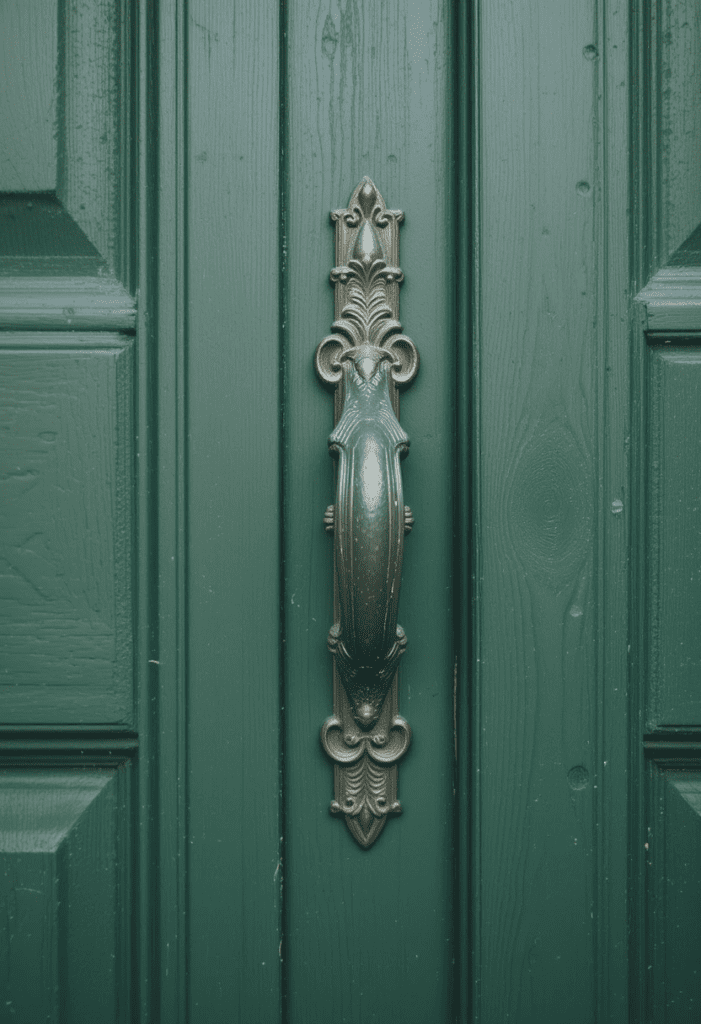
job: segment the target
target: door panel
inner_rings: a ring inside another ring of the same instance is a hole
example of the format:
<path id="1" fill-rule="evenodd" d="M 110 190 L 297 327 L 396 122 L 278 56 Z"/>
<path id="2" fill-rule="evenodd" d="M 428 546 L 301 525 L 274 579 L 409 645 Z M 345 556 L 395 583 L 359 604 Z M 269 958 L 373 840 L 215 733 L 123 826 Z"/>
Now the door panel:
<path id="1" fill-rule="evenodd" d="M 699 516 L 701 489 L 701 461 L 698 440 L 700 337 L 694 334 L 649 336 L 647 345 L 640 331 L 645 389 L 641 421 L 644 455 L 639 478 L 644 501 L 639 532 L 639 571 L 642 584 L 638 626 L 640 639 L 640 713 L 636 741 L 638 761 L 644 781 L 639 792 L 641 805 L 636 826 L 640 852 L 635 860 L 638 885 L 636 910 L 640 979 L 639 1004 L 648 1020 L 673 1021 L 692 1013 L 701 995 L 697 966 L 698 929 L 690 909 L 697 905 L 701 876 L 698 869 L 701 706 L 698 693 L 698 627 L 694 610 L 698 605 Z M 684 317 L 684 309 L 677 303 L 675 316 Z M 655 289 L 654 279 L 641 295 Z"/>
<path id="2" fill-rule="evenodd" d="M 701 40 L 698 6 L 683 3 L 655 5 L 638 24 L 639 80 L 648 86 L 639 93 L 636 113 L 640 128 L 635 152 L 634 181 L 637 210 L 635 266 L 638 288 L 633 339 L 633 547 L 631 662 L 632 779 L 631 820 L 633 953 L 632 1017 L 664 1022 L 684 1019 L 701 1000 L 701 983 L 693 953 L 698 947 L 698 929 L 689 912 L 698 902 L 698 780 L 701 750 L 701 707 L 698 696 L 698 625 L 692 609 L 698 604 L 699 510 L 700 461 L 698 432 L 701 277 L 699 270 L 699 155 L 692 140 L 698 126 Z"/>
<path id="3" fill-rule="evenodd" d="M 133 727 L 132 537 L 131 532 L 133 431 L 132 426 L 132 341 L 116 334 L 73 334 L 60 340 L 43 334 L 4 332 L 2 337 L 0 398 L 4 411 L 2 523 L 5 609 L 0 666 L 4 723 L 42 724 L 115 723 Z"/>
<path id="4" fill-rule="evenodd" d="M 701 726 L 701 694 L 698 683 L 701 666 L 701 643 L 695 611 L 701 602 L 701 532 L 699 516 L 701 509 L 701 354 L 697 348 L 650 347 L 648 359 L 647 472 L 647 565 L 646 588 L 648 606 L 647 643 L 648 686 L 646 712 L 647 732 L 666 726 Z"/>
<path id="5" fill-rule="evenodd" d="M 648 796 L 645 859 L 647 879 L 646 932 L 649 943 L 646 973 L 646 1019 L 666 1024 L 694 1017 L 698 1001 L 698 951 L 701 944 L 701 929 L 696 911 L 701 897 L 701 872 L 698 865 L 698 853 L 701 840 L 701 774 L 698 769 L 698 761 L 683 763 L 668 760 L 660 763 L 650 763 L 647 775 Z"/>
<path id="6" fill-rule="evenodd" d="M 128 917 L 129 853 L 128 807 L 130 788 L 129 763 L 97 767 L 76 763 L 40 767 L 26 763 L 0 769 L 0 812 L 2 819 L 0 889 L 4 918 L 0 972 L 5 1019 L 27 1021 L 85 1021 L 97 1019 L 114 1024 L 132 1021 L 131 988 L 131 940 Z"/>
<path id="7" fill-rule="evenodd" d="M 114 274 L 122 284 L 129 284 L 134 267 L 134 126 L 135 80 L 138 67 L 138 38 L 135 31 L 134 6 L 126 0 L 99 0 L 86 6 L 72 0 L 45 6 L 12 0 L 2 6 L 0 36 L 9 49 L 2 59 L 11 88 L 4 90 L 0 107 L 0 131 L 7 142 L 0 165 L 0 272 L 4 275 L 40 275 L 49 278 Z M 48 205 L 49 214 L 37 225 L 37 209 Z M 14 208 L 6 221 L 3 215 L 9 203 Z M 72 230 L 59 223 L 68 216 Z M 76 245 L 76 236 L 83 238 L 82 252 Z M 70 320 L 70 312 L 64 314 L 64 324 Z M 17 210 L 17 200 L 26 199 Z"/>
<path id="8" fill-rule="evenodd" d="M 638 94 L 649 98 L 648 119 L 642 136 L 648 148 L 648 156 L 639 169 L 648 180 L 644 182 L 639 198 L 651 205 L 645 229 L 649 236 L 650 256 L 657 260 L 653 270 L 664 263 L 701 223 L 701 196 L 698 186 L 701 175 L 701 156 L 696 141 L 701 130 L 701 68 L 698 63 L 701 32 L 701 11 L 695 0 L 675 0 L 675 2 L 658 2 L 641 9 L 638 40 L 643 56 Z"/>
<path id="9" fill-rule="evenodd" d="M 151 810 L 134 796 L 147 771 L 136 772 L 138 687 L 139 608 L 134 583 L 146 547 L 134 524 L 140 496 L 134 485 L 138 428 L 135 406 L 140 339 L 135 333 L 135 301 L 128 290 L 135 267 L 133 244 L 136 204 L 129 190 L 134 178 L 132 58 L 138 44 L 130 4 L 103 0 L 95 4 L 30 5 L 3 4 L 1 36 L 11 58 L 10 88 L 0 91 L 3 160 L 0 169 L 0 373 L 2 445 L 0 476 L 1 569 L 0 770 L 0 1018 L 17 1021 L 131 1021 L 138 1019 L 135 982 L 138 950 L 133 816 L 141 803 L 146 822 Z"/>

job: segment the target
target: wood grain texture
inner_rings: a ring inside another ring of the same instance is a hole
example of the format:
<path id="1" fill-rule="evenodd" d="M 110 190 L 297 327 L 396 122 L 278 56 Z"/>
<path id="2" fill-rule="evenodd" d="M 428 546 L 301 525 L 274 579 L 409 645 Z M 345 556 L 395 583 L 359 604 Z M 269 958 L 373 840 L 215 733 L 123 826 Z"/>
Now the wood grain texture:
<path id="1" fill-rule="evenodd" d="M 697 349 L 664 346 L 651 347 L 648 356 L 647 446 L 647 498 L 646 591 L 647 703 L 645 717 L 647 730 L 662 726 L 701 726 L 701 697 L 698 684 L 701 667 L 701 640 L 698 617 L 701 595 L 701 355 Z"/>
<path id="2" fill-rule="evenodd" d="M 124 1024 L 132 1020 L 130 1000 L 130 958 L 127 836 L 128 764 L 100 768 L 75 763 L 68 768 L 4 767 L 0 770 L 0 812 L 3 824 L 0 839 L 0 909 L 4 926 L 0 935 L 0 983 L 3 995 L 3 1019 L 23 1021 L 65 1020 L 78 1021 L 96 1020 Z"/>
<path id="3" fill-rule="evenodd" d="M 280 371 L 278 281 L 280 255 L 278 5 L 254 0 L 234 5 L 198 0 L 188 5 L 187 232 L 187 439 L 181 455 L 187 463 L 187 522 L 188 810 L 189 1011 L 191 1021 L 276 1021 L 280 1014 L 280 928 L 279 726 L 281 702 L 280 654 L 280 538 L 279 461 Z"/>
<path id="4" fill-rule="evenodd" d="M 475 391 L 478 408 L 475 477 L 478 482 L 475 681 L 480 711 L 473 730 L 479 875 L 475 879 L 474 1019 L 480 1021 L 620 1021 L 627 1014 L 626 917 L 626 747 L 626 535 L 624 508 L 626 411 L 627 166 L 626 25 L 624 14 L 609 4 L 506 3 L 480 4 L 476 58 L 479 62 L 478 326 Z"/>
<path id="5" fill-rule="evenodd" d="M 438 2 L 376 4 L 304 0 L 288 9 L 286 302 L 288 311 L 285 352 L 285 444 L 286 856 L 287 992 L 290 1023 L 448 1020 L 451 1012 L 452 908 L 452 661 L 450 569 L 451 531 L 452 378 L 451 225 L 450 5 Z M 323 511 L 333 496 L 333 469 L 326 443 L 333 424 L 333 401 L 313 376 L 314 345 L 328 332 L 333 314 L 333 293 L 328 280 L 335 253 L 329 211 L 344 205 L 364 174 L 371 176 L 389 206 L 406 211 L 400 237 L 400 264 L 404 272 L 399 318 L 420 352 L 422 370 L 402 401 L 401 422 L 411 439 L 411 453 L 403 464 L 404 492 L 417 521 L 405 547 L 399 616 L 409 641 L 400 672 L 400 711 L 413 725 L 413 745 L 400 767 L 399 795 L 404 809 L 367 852 L 356 845 L 342 822 L 328 814 L 333 793 L 332 767 L 320 748 L 318 730 L 332 708 L 331 660 L 324 642 L 332 617 L 332 546 L 322 527 Z"/>
<path id="6" fill-rule="evenodd" d="M 4 334 L 2 340 L 3 439 L 2 500 L 2 590 L 3 646 L 1 679 L 4 723 L 131 723 L 133 718 L 132 611 L 131 590 L 132 354 L 128 340 L 116 335 L 70 337 L 69 347 L 46 348 L 47 335 Z"/>
<path id="7" fill-rule="evenodd" d="M 41 0 L 10 0 L 0 6 L 0 65 L 4 82 L 0 94 L 0 137 L 2 144 L 0 155 L 0 193 L 33 192 L 52 192 L 56 188 L 57 62 L 58 3 Z"/>

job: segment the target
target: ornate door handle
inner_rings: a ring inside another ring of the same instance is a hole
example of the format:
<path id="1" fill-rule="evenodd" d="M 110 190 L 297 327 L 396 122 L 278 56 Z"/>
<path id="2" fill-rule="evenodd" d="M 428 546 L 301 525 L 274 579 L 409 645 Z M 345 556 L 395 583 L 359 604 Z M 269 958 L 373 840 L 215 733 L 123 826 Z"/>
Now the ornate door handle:
<path id="1" fill-rule="evenodd" d="M 316 350 L 315 367 L 322 382 L 335 389 L 335 428 L 329 438 L 329 451 L 337 458 L 336 499 L 323 518 L 327 530 L 334 533 L 335 616 L 327 641 L 334 662 L 334 712 L 321 729 L 322 747 L 334 762 L 335 796 L 330 810 L 344 815 L 350 831 L 362 847 L 369 848 L 383 828 L 387 815 L 402 811 L 397 796 L 397 762 L 409 746 L 412 730 L 398 711 L 397 665 L 408 641 L 397 620 L 404 542 L 414 520 L 404 504 L 400 461 L 408 453 L 409 439 L 399 424 L 398 388 L 408 385 L 417 374 L 419 359 L 414 343 L 402 333 L 398 317 L 399 285 L 404 277 L 398 265 L 399 226 L 404 213 L 388 209 L 372 181 L 365 176 L 353 192 L 348 207 L 331 213 L 336 226 L 336 265 L 330 275 L 335 288 L 334 332 L 323 339 Z"/>

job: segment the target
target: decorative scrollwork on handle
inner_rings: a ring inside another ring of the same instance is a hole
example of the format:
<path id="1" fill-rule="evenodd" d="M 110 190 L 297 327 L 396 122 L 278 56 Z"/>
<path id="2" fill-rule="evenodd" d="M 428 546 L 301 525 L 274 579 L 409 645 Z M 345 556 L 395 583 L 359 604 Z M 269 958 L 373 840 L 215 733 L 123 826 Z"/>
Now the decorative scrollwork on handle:
<path id="1" fill-rule="evenodd" d="M 337 460 L 335 504 L 326 509 L 323 526 L 334 535 L 335 617 L 327 641 L 334 660 L 334 714 L 325 721 L 321 733 L 322 746 L 334 762 L 335 797 L 330 810 L 344 814 L 351 833 L 365 849 L 378 837 L 388 814 L 402 811 L 397 796 L 397 762 L 409 746 L 412 730 L 398 711 L 397 667 L 408 641 L 397 619 L 405 533 L 414 525 L 410 509 L 404 505 L 400 461 L 408 454 L 409 440 L 398 421 L 398 388 L 407 386 L 417 374 L 419 359 L 414 343 L 403 333 L 398 319 L 399 285 L 404 277 L 398 265 L 400 211 L 388 210 L 373 182 L 365 176 L 353 193 L 348 208 L 330 214 L 336 225 L 336 265 L 330 275 L 335 288 L 336 315 L 331 332 L 317 347 L 314 366 L 322 382 L 335 389 L 335 428 L 329 438 L 329 450 Z"/>

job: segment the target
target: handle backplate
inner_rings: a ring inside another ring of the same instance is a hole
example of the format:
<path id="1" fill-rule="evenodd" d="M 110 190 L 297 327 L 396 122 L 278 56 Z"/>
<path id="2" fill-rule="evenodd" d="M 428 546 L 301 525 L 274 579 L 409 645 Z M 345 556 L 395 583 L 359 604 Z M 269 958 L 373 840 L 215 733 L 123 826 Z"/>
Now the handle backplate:
<path id="1" fill-rule="evenodd" d="M 402 811 L 397 796 L 397 763 L 409 746 L 412 731 L 398 710 L 398 663 L 406 647 L 406 637 L 397 619 L 405 534 L 410 530 L 414 520 L 404 503 L 400 462 L 409 449 L 409 438 L 399 424 L 399 389 L 414 380 L 420 362 L 413 342 L 402 333 L 399 318 L 399 286 L 403 278 L 398 262 L 400 211 L 388 210 L 373 182 L 366 176 L 353 192 L 348 207 L 331 213 L 336 229 L 336 265 L 330 274 L 335 290 L 335 318 L 332 331 L 316 349 L 315 366 L 322 383 L 335 389 L 335 427 L 329 438 L 329 451 L 337 459 L 335 504 L 327 509 L 323 524 L 334 535 L 335 613 L 327 643 L 334 662 L 334 711 L 321 728 L 322 745 L 334 764 L 335 794 L 331 812 L 344 815 L 351 833 L 363 848 L 370 847 L 381 831 L 388 815 Z"/>

